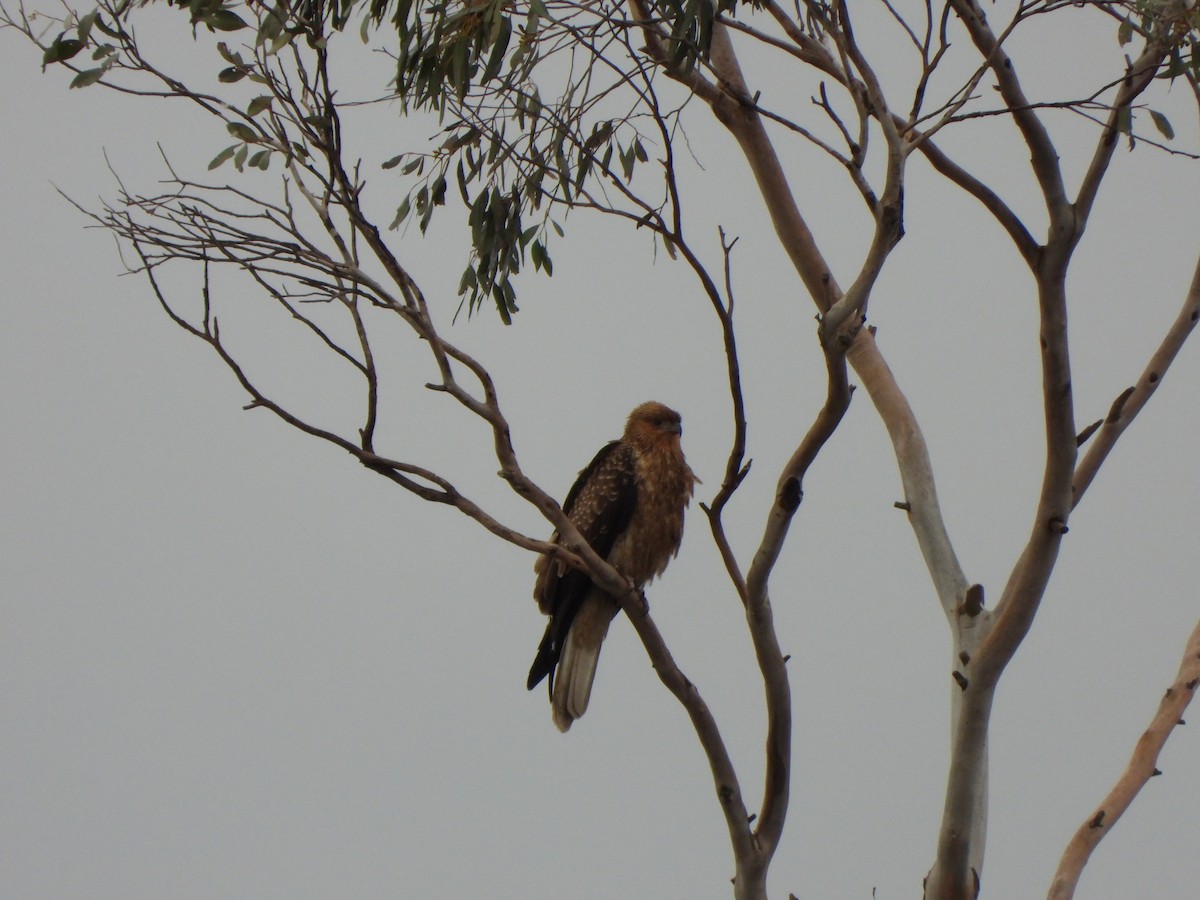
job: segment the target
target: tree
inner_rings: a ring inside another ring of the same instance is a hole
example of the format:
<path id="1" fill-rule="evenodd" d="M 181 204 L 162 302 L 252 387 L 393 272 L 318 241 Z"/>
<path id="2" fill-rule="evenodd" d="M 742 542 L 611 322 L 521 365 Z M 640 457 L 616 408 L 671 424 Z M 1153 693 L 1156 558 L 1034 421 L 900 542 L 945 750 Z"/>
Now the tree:
<path id="1" fill-rule="evenodd" d="M 1033 624 L 1075 507 L 1130 421 L 1142 410 L 1194 325 L 1200 305 L 1200 268 L 1143 374 L 1090 426 L 1077 425 L 1067 326 L 1069 270 L 1121 141 L 1171 152 L 1172 122 L 1163 112 L 1187 87 L 1196 96 L 1195 16 L 1186 5 L 1020 5 L 999 31 L 973 3 L 882 10 L 883 23 L 863 32 L 842 4 L 811 5 L 795 16 L 776 6 L 633 4 L 628 7 L 573 4 L 241 7 L 192 3 L 187 24 L 222 58 L 217 91 L 203 68 L 198 82 L 152 61 L 132 22 L 154 11 L 113 5 L 67 15 L 48 31 L 22 10 L 6 12 L 6 22 L 40 43 L 44 63 L 72 67 L 75 85 L 188 100 L 223 123 L 234 143 L 214 149 L 210 175 L 191 175 L 170 163 L 167 188 L 154 194 L 127 187 L 92 218 L 118 236 L 170 319 L 219 356 L 258 408 L 341 449 L 423 500 L 452 507 L 511 544 L 533 552 L 549 549 L 539 534 L 493 513 L 435 465 L 383 447 L 379 429 L 406 418 L 387 401 L 390 363 L 380 351 L 398 324 L 430 357 L 435 373 L 429 385 L 485 424 L 500 476 L 553 527 L 572 535 L 552 495 L 520 462 L 491 366 L 448 339 L 441 296 L 430 302 L 375 211 L 350 125 L 359 108 L 342 100 L 341 76 L 351 56 L 349 25 L 388 44 L 397 33 L 396 96 L 404 114 L 438 136 L 382 162 L 413 181 L 391 224 L 437 228 L 456 192 L 467 211 L 471 255 L 457 285 L 465 313 L 493 306 L 505 323 L 517 312 L 517 275 L 529 264 L 548 275 L 580 212 L 593 211 L 631 226 L 691 273 L 720 333 L 731 419 L 723 478 L 702 508 L 730 586 L 743 605 L 767 700 L 762 801 L 745 788 L 714 714 L 674 660 L 643 601 L 575 535 L 570 560 L 619 597 L 661 679 L 687 710 L 712 773 L 735 863 L 735 897 L 762 897 L 789 809 L 793 751 L 792 696 L 770 598 L 773 579 L 812 464 L 842 423 L 851 397 L 849 368 L 865 389 L 891 438 L 903 485 L 901 500 L 952 635 L 951 754 L 945 802 L 925 896 L 974 897 L 983 878 L 991 704 L 1002 674 Z M 1045 464 L 1027 536 L 1002 590 L 989 603 L 958 562 L 942 513 L 921 428 L 866 323 L 866 311 L 906 230 L 906 205 L 933 172 L 961 191 L 992 219 L 1032 281 L 1039 329 Z M 750 476 L 746 408 L 775 382 L 769 377 L 745 390 L 734 299 L 741 245 L 722 231 L 717 247 L 696 236 L 719 211 L 696 210 L 696 196 L 712 182 L 688 162 L 686 147 L 718 140 L 709 123 L 717 122 L 739 148 L 801 289 L 815 302 L 826 399 L 780 469 L 761 542 L 749 553 L 725 526 L 725 513 Z M 308 412 L 303 398 L 268 388 L 253 368 L 254 348 L 234 343 L 220 296 L 231 287 L 224 269 L 247 278 L 359 382 L 359 420 L 331 426 Z M 1114 794 L 1089 813 L 1064 858 L 1050 895 L 1070 896 L 1088 854 L 1154 771 L 1154 759 L 1200 678 L 1194 635 L 1175 684 Z M 1012 47 L 1031 29 L 1087 35 L 1097 20 L 1131 52 L 1103 54 L 1082 89 L 1071 71 L 1034 94 Z M 858 200 L 861 226 L 834 263 L 780 158 L 783 147 L 817 171 L 839 168 Z M 970 168 L 961 162 L 955 135 L 974 126 L 1005 134 L 1028 160 L 1037 204 L 1006 199 L 984 156 Z M 166 273 L 181 260 L 201 274 L 197 301 L 189 308 Z M 1086 151 L 1054 134 L 1058 118 L 1088 123 Z M 755 82 L 741 68 L 750 51 L 780 54 Z M 1171 96 L 1155 89 L 1156 77 L 1176 87 Z"/>

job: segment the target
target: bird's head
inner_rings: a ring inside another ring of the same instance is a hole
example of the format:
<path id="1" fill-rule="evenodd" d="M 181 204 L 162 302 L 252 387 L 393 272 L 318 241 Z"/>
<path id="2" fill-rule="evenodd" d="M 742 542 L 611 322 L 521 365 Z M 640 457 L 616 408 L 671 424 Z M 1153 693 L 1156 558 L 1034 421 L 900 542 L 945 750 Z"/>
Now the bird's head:
<path id="1" fill-rule="evenodd" d="M 629 416 L 625 432 L 627 438 L 637 440 L 647 441 L 678 440 L 682 433 L 680 414 L 661 403 L 652 401 L 637 406 Z"/>

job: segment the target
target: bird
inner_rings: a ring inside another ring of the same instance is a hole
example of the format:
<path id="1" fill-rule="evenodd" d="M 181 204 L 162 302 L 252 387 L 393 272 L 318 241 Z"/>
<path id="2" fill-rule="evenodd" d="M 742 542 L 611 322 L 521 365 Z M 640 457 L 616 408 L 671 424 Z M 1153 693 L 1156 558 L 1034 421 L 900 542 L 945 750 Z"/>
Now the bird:
<path id="1" fill-rule="evenodd" d="M 594 551 L 640 589 L 665 569 L 681 545 L 685 512 L 698 480 L 688 465 L 681 448 L 681 415 L 660 402 L 638 404 L 629 415 L 622 437 L 605 445 L 579 474 L 562 509 Z M 554 724 L 564 733 L 587 709 L 601 646 L 610 624 L 620 607 L 618 601 L 593 583 L 584 571 L 571 567 L 553 552 L 541 554 L 535 564 L 534 599 L 549 619 L 526 682 L 530 691 L 547 677 Z M 562 538 L 556 529 L 549 542 L 558 545 Z"/>

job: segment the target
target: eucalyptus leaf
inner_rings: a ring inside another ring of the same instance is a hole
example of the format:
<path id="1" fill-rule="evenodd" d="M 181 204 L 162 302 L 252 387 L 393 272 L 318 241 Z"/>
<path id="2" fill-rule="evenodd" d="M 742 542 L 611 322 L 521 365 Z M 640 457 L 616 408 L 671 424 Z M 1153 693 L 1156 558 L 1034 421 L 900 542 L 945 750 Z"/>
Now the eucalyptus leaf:
<path id="1" fill-rule="evenodd" d="M 72 89 L 89 86 L 97 82 L 102 78 L 106 71 L 106 66 L 81 71 L 74 77 L 69 86 Z"/>

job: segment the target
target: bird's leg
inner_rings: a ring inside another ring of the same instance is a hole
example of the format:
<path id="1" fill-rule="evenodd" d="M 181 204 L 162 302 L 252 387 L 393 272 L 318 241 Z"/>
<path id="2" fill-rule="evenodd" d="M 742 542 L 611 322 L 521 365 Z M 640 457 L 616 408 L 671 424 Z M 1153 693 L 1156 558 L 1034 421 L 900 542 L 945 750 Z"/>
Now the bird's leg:
<path id="1" fill-rule="evenodd" d="M 641 617 L 645 617 L 649 612 L 649 605 L 645 593 L 633 579 L 627 576 L 621 571 L 619 567 L 613 566 L 625 581 L 626 589 L 626 593 L 638 595 L 638 602 L 634 606 L 634 611 Z"/>
<path id="2" fill-rule="evenodd" d="M 644 591 L 637 588 L 631 581 L 630 584 L 630 589 L 636 591 L 639 599 L 638 613 L 640 617 L 644 617 L 648 615 L 649 611 L 649 607 L 648 600 Z"/>

